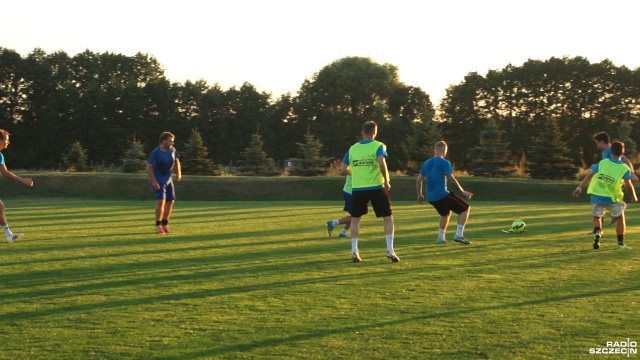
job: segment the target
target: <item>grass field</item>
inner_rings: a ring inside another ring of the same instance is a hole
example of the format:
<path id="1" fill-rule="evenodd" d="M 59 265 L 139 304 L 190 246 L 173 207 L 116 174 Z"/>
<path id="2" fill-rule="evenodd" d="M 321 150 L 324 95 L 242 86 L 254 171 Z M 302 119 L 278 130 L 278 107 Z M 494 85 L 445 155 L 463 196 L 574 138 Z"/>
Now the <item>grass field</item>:
<path id="1" fill-rule="evenodd" d="M 341 202 L 177 202 L 169 236 L 153 234 L 153 201 L 45 200 L 6 199 L 8 220 L 14 231 L 27 233 L 24 239 L 0 248 L 0 359 L 581 359 L 590 359 L 589 348 L 605 347 L 606 341 L 640 341 L 640 204 L 629 204 L 627 243 L 636 249 L 616 251 L 614 228 L 606 228 L 600 251 L 591 250 L 590 205 L 583 203 L 542 203 L 472 202 L 472 213 L 465 234 L 474 244 L 433 245 L 437 232 L 437 214 L 430 207 L 395 201 L 396 251 L 402 260 L 395 264 L 386 259 L 382 223 L 371 215 L 364 216 L 360 246 L 363 263 L 351 263 L 349 241 L 325 235 L 325 220 L 342 216 Z M 502 233 L 516 217 L 527 221 L 528 232 L 520 235 Z M 452 224 L 447 235 L 451 239 L 455 228 Z"/>

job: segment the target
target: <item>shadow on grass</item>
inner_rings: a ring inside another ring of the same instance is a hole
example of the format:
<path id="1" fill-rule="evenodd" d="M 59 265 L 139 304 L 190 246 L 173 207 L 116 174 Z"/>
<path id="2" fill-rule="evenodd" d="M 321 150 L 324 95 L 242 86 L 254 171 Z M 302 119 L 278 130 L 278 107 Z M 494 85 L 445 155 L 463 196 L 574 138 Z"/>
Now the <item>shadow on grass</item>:
<path id="1" fill-rule="evenodd" d="M 507 303 L 498 305 L 482 307 L 461 309 L 449 311 L 418 315 L 390 321 L 374 322 L 364 325 L 359 325 L 347 326 L 340 328 L 328 329 L 285 337 L 275 337 L 265 340 L 210 349 L 188 352 L 183 352 L 177 356 L 162 356 L 157 359 L 174 360 L 189 358 L 198 358 L 206 356 L 223 356 L 230 353 L 243 352 L 249 352 L 257 348 L 304 341 L 336 335 L 353 333 L 368 328 L 377 328 L 401 325 L 406 325 L 413 322 L 434 319 L 451 317 L 468 314 L 475 313 L 499 310 L 514 309 L 543 304 L 595 297 L 606 295 L 622 294 L 640 290 L 640 286 L 625 287 L 625 288 L 596 291 L 546 298 L 515 303 Z"/>

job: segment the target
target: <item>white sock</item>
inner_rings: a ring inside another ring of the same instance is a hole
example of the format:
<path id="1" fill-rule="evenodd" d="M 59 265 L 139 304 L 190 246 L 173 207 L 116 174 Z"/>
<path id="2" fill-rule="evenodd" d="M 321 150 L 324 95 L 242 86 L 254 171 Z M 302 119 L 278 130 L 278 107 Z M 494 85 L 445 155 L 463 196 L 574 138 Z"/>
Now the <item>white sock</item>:
<path id="1" fill-rule="evenodd" d="M 439 229 L 438 238 L 439 239 L 445 240 L 445 229 Z"/>
<path id="2" fill-rule="evenodd" d="M 2 227 L 2 228 L 4 232 L 6 237 L 9 238 L 13 236 L 13 234 L 11 230 L 9 228 L 8 224 L 3 226 Z"/>
<path id="3" fill-rule="evenodd" d="M 335 226 L 339 225 L 339 220 L 331 220 L 332 222 L 332 224 L 335 228 Z"/>
<path id="4" fill-rule="evenodd" d="M 352 249 L 352 253 L 358 253 L 358 238 L 353 238 L 351 239 Z"/>
<path id="5" fill-rule="evenodd" d="M 340 235 L 346 236 L 348 232 L 348 231 L 347 229 L 343 229 L 340 233 Z"/>
<path id="6" fill-rule="evenodd" d="M 393 253 L 394 251 L 394 235 L 392 234 L 387 234 L 386 237 L 387 249 L 388 251 Z"/>
<path id="7" fill-rule="evenodd" d="M 457 225 L 456 236 L 462 237 L 464 236 L 463 234 L 465 225 Z"/>

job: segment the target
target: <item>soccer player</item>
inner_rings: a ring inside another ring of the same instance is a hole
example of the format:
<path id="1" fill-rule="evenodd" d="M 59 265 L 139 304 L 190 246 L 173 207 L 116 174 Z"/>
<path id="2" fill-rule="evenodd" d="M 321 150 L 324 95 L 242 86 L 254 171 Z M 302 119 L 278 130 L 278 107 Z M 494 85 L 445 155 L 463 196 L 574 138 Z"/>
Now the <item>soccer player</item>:
<path id="1" fill-rule="evenodd" d="M 352 193 L 352 176 L 347 174 L 343 188 L 343 197 L 345 202 L 343 210 L 349 213 L 349 215 L 337 220 L 327 220 L 327 233 L 330 237 L 334 228 L 340 224 L 344 224 L 344 227 L 338 235 L 338 237 L 347 237 L 348 233 L 351 223 L 351 214 L 353 210 Z"/>
<path id="2" fill-rule="evenodd" d="M 434 156 L 424 163 L 416 180 L 416 189 L 419 204 L 424 204 L 425 198 L 423 194 L 423 184 L 426 180 L 426 193 L 428 201 L 436 210 L 440 214 L 439 227 L 439 233 L 435 243 L 440 244 L 447 243 L 445 233 L 449 223 L 450 215 L 452 211 L 458 215 L 456 233 L 452 240 L 467 245 L 472 243 L 464 237 L 464 229 L 469 216 L 470 206 L 461 198 L 452 192 L 447 191 L 447 182 L 457 185 L 456 186 L 467 199 L 471 199 L 473 195 L 470 191 L 465 191 L 454 176 L 451 163 L 445 159 L 448 149 L 447 145 L 444 141 L 440 141 L 435 145 L 434 152 Z"/>
<path id="3" fill-rule="evenodd" d="M 623 183 L 634 203 L 638 201 L 634 187 L 631 181 L 631 169 L 621 161 L 625 148 L 623 142 L 615 141 L 610 146 L 611 154 L 611 158 L 603 159 L 598 163 L 591 166 L 590 172 L 581 182 L 573 192 L 573 196 L 578 197 L 581 193 L 582 189 L 588 184 L 587 194 L 591 194 L 592 211 L 593 215 L 594 236 L 593 249 L 599 249 L 599 244 L 602 234 L 601 232 L 602 220 L 607 209 L 613 218 L 611 224 L 616 223 L 616 231 L 619 249 L 631 249 L 624 242 L 626 227 L 624 212 L 627 204 L 623 201 L 624 195 L 622 188 Z"/>
<path id="4" fill-rule="evenodd" d="M 602 159 L 608 159 L 612 157 L 611 150 L 610 137 L 607 132 L 599 132 L 594 135 L 593 139 L 598 149 L 602 151 Z M 629 167 L 631 172 L 631 180 L 637 182 L 638 178 L 635 172 L 633 164 L 630 160 L 623 155 L 621 161 Z"/>
<path id="5" fill-rule="evenodd" d="M 602 131 L 595 134 L 592 138 L 595 143 L 597 148 L 602 151 L 601 154 L 601 159 L 607 159 L 611 158 L 611 144 L 610 135 L 606 132 Z M 633 164 L 630 160 L 623 155 L 621 159 L 631 170 L 631 180 L 637 182 L 638 178 L 635 172 Z M 600 236 L 602 236 L 604 232 L 602 228 L 603 226 L 603 219 L 599 217 L 599 226 L 601 230 Z M 595 236 L 595 232 L 589 233 Z"/>
<path id="6" fill-rule="evenodd" d="M 160 143 L 152 152 L 149 157 L 147 167 L 147 174 L 150 179 L 155 194 L 156 202 L 155 214 L 156 216 L 156 234 L 170 234 L 168 226 L 169 221 L 175 200 L 175 191 L 172 177 L 172 173 L 175 168 L 177 181 L 181 181 L 181 169 L 178 152 L 174 147 L 175 136 L 169 132 L 163 132 L 158 139 Z"/>
<path id="7" fill-rule="evenodd" d="M 361 258 L 359 254 L 358 241 L 361 217 L 368 213 L 368 204 L 370 200 L 377 218 L 383 217 L 384 222 L 384 229 L 387 248 L 386 257 L 393 262 L 399 262 L 399 258 L 395 253 L 393 245 L 394 241 L 394 223 L 390 196 L 389 191 L 391 187 L 389 174 L 386 162 L 387 153 L 385 144 L 374 139 L 377 135 L 377 124 L 373 121 L 366 121 L 363 126 L 362 131 L 363 139 L 352 146 L 344 156 L 341 166 L 341 172 L 352 175 L 352 191 L 353 207 L 351 223 L 352 262 L 360 262 Z"/>
<path id="8" fill-rule="evenodd" d="M 10 133 L 3 129 L 0 129 L 0 173 L 6 178 L 10 180 L 22 183 L 27 186 L 31 187 L 33 186 L 33 182 L 31 178 L 23 178 L 16 175 L 9 171 L 6 166 L 3 155 L 1 151 L 7 148 L 10 142 L 9 139 Z M 24 236 L 24 233 L 13 233 L 10 229 L 6 219 L 4 203 L 0 199 L 0 225 L 4 232 L 7 243 L 10 243 Z"/>

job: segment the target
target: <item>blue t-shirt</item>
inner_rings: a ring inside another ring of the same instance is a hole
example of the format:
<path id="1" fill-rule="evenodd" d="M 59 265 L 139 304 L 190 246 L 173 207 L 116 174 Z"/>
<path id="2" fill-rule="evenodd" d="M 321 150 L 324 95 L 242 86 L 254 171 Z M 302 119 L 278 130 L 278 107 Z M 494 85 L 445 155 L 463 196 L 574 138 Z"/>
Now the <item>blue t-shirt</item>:
<path id="1" fill-rule="evenodd" d="M 420 171 L 420 175 L 423 175 L 426 179 L 426 195 L 429 202 L 434 202 L 439 200 L 448 195 L 446 174 L 447 175 L 453 174 L 453 169 L 451 163 L 442 157 L 435 156 L 425 161 Z"/>
<path id="2" fill-rule="evenodd" d="M 4 157 L 2 153 L 0 151 L 0 165 L 5 164 Z"/>
<path id="3" fill-rule="evenodd" d="M 591 195 L 591 202 L 595 204 L 615 204 L 611 197 L 602 196 L 598 195 Z M 616 163 L 622 164 L 623 162 L 619 160 L 610 158 L 611 153 L 610 149 L 604 149 L 603 152 L 603 157 L 606 150 L 609 150 L 609 159 Z M 599 168 L 599 163 L 595 163 L 597 164 L 592 165 L 590 169 L 592 172 L 597 173 Z M 631 173 L 629 170 L 623 177 L 623 179 L 631 179 Z"/>
<path id="4" fill-rule="evenodd" d="M 387 159 L 388 155 L 383 144 L 377 149 L 376 154 L 376 158 L 380 158 L 378 157 L 383 156 Z M 353 191 L 372 190 L 379 189 L 383 187 L 384 186 L 377 186 L 373 187 L 365 188 L 352 189 Z M 348 150 L 343 158 L 342 162 L 347 165 L 350 165 L 349 160 L 349 150 Z M 370 143 L 375 140 L 368 139 L 364 139 L 360 141 L 359 142 L 359 143 L 364 144 Z"/>
<path id="5" fill-rule="evenodd" d="M 148 164 L 153 165 L 153 172 L 157 182 L 160 184 L 168 184 L 171 180 L 172 172 L 176 158 L 179 158 L 179 154 L 175 148 L 168 149 L 167 151 L 162 151 L 159 146 L 154 149 L 150 155 L 148 160 Z"/>

